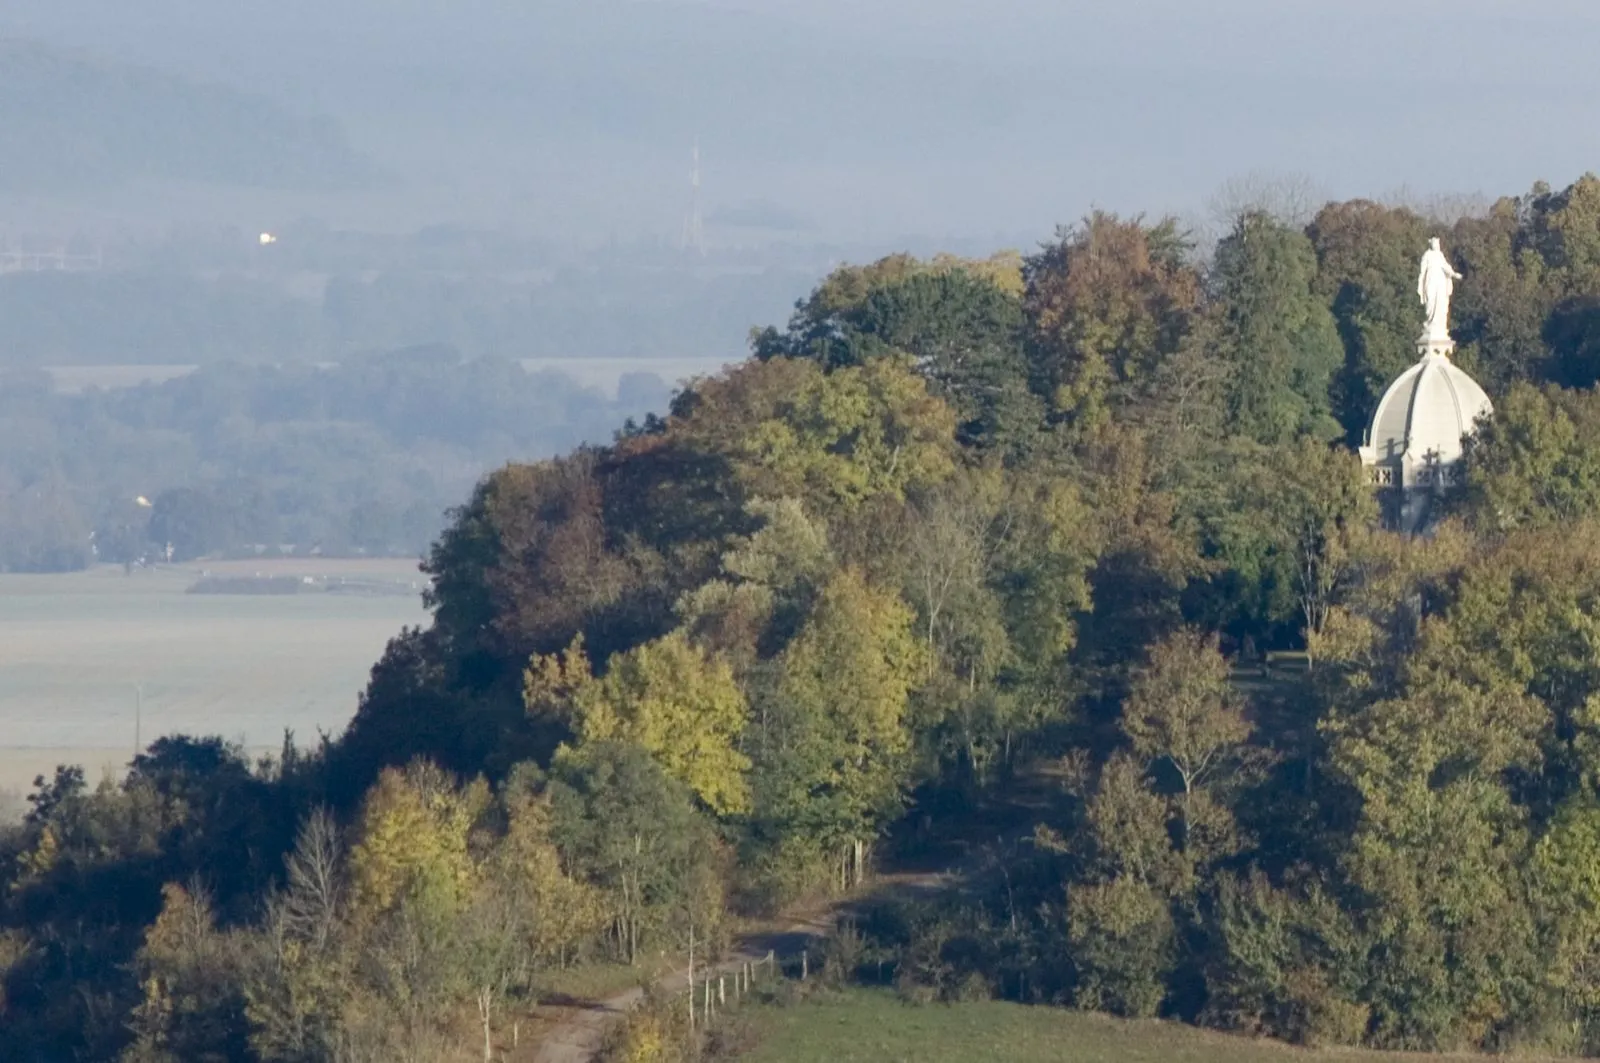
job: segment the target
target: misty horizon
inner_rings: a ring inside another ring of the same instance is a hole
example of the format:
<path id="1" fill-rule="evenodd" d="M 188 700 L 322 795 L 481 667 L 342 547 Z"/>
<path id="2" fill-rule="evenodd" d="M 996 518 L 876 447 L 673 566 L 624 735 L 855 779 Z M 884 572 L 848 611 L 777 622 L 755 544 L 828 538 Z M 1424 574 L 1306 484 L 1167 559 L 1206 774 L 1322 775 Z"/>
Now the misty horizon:
<path id="1" fill-rule="evenodd" d="M 157 0 L 133 9 L 103 0 L 12 0 L 0 17 L 11 74 L 32 91 L 23 112 L 56 106 L 76 128 L 0 166 L 0 229 L 223 224 L 264 227 L 312 217 L 337 228 L 402 232 L 442 223 L 513 229 L 580 244 L 674 238 L 689 206 L 689 146 L 698 139 L 703 161 L 702 213 L 722 244 L 791 240 L 889 245 L 915 237 L 1030 243 L 1093 209 L 1200 217 L 1216 188 L 1243 174 L 1300 175 L 1325 198 L 1521 194 L 1538 178 L 1562 185 L 1593 166 L 1580 130 L 1593 126 L 1600 84 L 1573 29 L 1596 18 L 1576 4 L 1540 2 L 1507 16 L 1488 3 L 1412 5 L 1400 13 L 1366 1 L 1335 10 L 1234 0 L 1200 12 L 1152 1 L 1114 12 L 1085 4 L 999 3 L 979 14 L 965 5 L 882 2 L 860 12 L 845 4 L 755 0 L 740 3 L 414 3 L 398 18 L 370 0 L 204 8 Z M 116 128 L 147 124 L 167 140 L 81 150 L 124 85 L 143 104 Z M 19 44 L 45 55 L 37 70 L 19 68 Z"/>

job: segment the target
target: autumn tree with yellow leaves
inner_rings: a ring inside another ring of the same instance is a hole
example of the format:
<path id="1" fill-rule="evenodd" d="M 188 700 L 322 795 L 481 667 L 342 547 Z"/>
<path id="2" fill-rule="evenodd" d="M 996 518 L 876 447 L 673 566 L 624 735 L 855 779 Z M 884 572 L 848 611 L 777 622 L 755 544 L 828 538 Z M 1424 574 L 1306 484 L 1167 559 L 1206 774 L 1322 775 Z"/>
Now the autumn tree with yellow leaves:
<path id="1" fill-rule="evenodd" d="M 580 644 L 570 649 L 559 658 L 538 658 L 529 666 L 524 695 L 535 712 L 544 698 L 564 698 L 579 742 L 630 741 L 652 754 L 670 776 L 684 783 L 716 814 L 742 813 L 750 806 L 747 773 L 751 762 L 737 747 L 748 716 L 748 704 L 728 664 L 695 646 L 681 630 L 612 658 L 603 677 L 594 678 Z"/>
<path id="2" fill-rule="evenodd" d="M 407 902 L 442 911 L 454 910 L 466 900 L 477 872 L 469 849 L 470 831 L 489 805 L 489 787 L 481 779 L 463 788 L 440 770 L 422 761 L 404 769 L 386 769 L 363 804 L 356 842 L 351 851 L 352 907 L 358 918 L 374 916 Z"/>

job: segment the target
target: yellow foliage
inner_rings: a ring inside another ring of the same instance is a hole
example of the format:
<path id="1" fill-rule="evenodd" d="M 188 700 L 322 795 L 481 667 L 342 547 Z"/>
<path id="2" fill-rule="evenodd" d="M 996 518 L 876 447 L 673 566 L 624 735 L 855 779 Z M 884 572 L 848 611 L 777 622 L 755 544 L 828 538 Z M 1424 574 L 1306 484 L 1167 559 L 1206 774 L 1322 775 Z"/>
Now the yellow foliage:
<path id="1" fill-rule="evenodd" d="M 837 268 L 823 280 L 810 301 L 813 313 L 840 312 L 856 308 L 865 302 L 874 291 L 924 275 L 940 276 L 958 272 L 989 282 L 1007 295 L 1020 298 L 1024 291 L 1022 255 L 1016 250 L 1003 250 L 985 259 L 970 259 L 942 252 L 926 262 L 906 253 L 892 254 L 867 265 L 847 265 Z"/>
<path id="2" fill-rule="evenodd" d="M 490 801 L 487 785 L 480 779 L 465 788 L 457 788 L 447 776 L 432 766 L 421 762 L 403 771 L 387 768 L 367 796 L 361 818 L 359 843 L 350 851 L 355 910 L 365 916 L 390 909 L 407 896 L 449 908 L 460 905 L 473 881 L 475 871 L 468 847 L 470 829 Z"/>
<path id="3" fill-rule="evenodd" d="M 529 716 L 551 716 L 565 720 L 570 716 L 572 702 L 576 693 L 592 681 L 592 670 L 580 634 L 563 653 L 533 656 L 524 674 L 523 701 Z"/>
<path id="4" fill-rule="evenodd" d="M 160 966 L 174 966 L 184 958 L 194 958 L 205 951 L 215 931 L 214 915 L 204 895 L 196 897 L 177 884 L 169 883 L 163 887 L 163 907 L 155 922 L 147 929 L 142 956 Z"/>
<path id="5" fill-rule="evenodd" d="M 1001 250 L 984 259 L 967 259 L 945 253 L 936 254 L 930 263 L 931 272 L 938 274 L 960 271 L 970 276 L 988 281 L 1005 294 L 1018 298 L 1024 294 L 1023 265 L 1022 255 L 1017 250 Z"/>
<path id="6" fill-rule="evenodd" d="M 902 499 L 908 490 L 942 482 L 955 470 L 955 416 L 948 406 L 931 394 L 906 357 L 887 357 L 828 373 L 814 361 L 779 358 L 748 363 L 696 386 L 697 405 L 689 417 L 673 424 L 680 439 L 730 459 L 736 476 L 751 497 L 797 497 L 819 516 L 841 508 L 850 509 L 877 495 Z"/>
<path id="7" fill-rule="evenodd" d="M 618 1063 L 678 1063 L 689 1058 L 688 1043 L 683 1026 L 679 1022 L 679 1010 L 664 1002 L 657 1004 L 650 1004 L 630 1014 L 620 1030 L 607 1058 Z"/>
<path id="8" fill-rule="evenodd" d="M 623 1035 L 622 1045 L 616 1057 L 623 1063 L 658 1063 L 665 1058 L 667 1041 L 659 1024 L 650 1017 L 646 1016 L 632 1020 Z"/>
<path id="9" fill-rule="evenodd" d="M 910 693 L 926 673 L 926 646 L 913 634 L 914 613 L 897 594 L 870 586 L 858 572 L 848 569 L 837 573 L 824 589 L 811 620 L 785 653 L 783 680 L 785 692 L 797 702 L 833 718 L 843 736 L 865 756 L 870 751 L 899 754 L 909 747 L 910 737 L 903 721 Z"/>
<path id="10" fill-rule="evenodd" d="M 506 891 L 522 911 L 533 915 L 525 930 L 528 947 L 541 962 L 562 964 L 583 942 L 603 930 L 610 918 L 600 893 L 586 882 L 565 874 L 557 851 L 549 837 L 549 808 L 543 799 L 526 799 L 511 806 L 507 834 L 493 854 L 491 865 L 495 887 Z"/>
<path id="11" fill-rule="evenodd" d="M 811 821 L 825 844 L 846 844 L 871 833 L 898 807 L 911 740 L 907 717 L 910 693 L 926 673 L 926 646 L 913 631 L 914 615 L 898 595 L 870 586 L 858 572 L 846 569 L 835 575 L 823 590 L 810 619 L 782 656 L 780 691 L 787 712 L 791 713 L 788 758 L 795 768 L 769 794 L 771 815 Z"/>
<path id="12" fill-rule="evenodd" d="M 720 814 L 741 813 L 749 808 L 748 759 L 735 747 L 748 718 L 748 705 L 728 663 L 695 647 L 681 630 L 613 658 L 604 678 L 583 685 L 574 695 L 578 733 L 584 742 L 629 741 L 649 751 L 668 774 L 689 786 L 710 808 Z"/>
<path id="13" fill-rule="evenodd" d="M 53 828 L 47 825 L 41 830 L 38 842 L 32 850 L 24 852 L 18 857 L 22 872 L 22 881 L 48 874 L 56 865 L 59 859 L 59 844 Z M 14 885 L 21 885 L 20 881 Z"/>

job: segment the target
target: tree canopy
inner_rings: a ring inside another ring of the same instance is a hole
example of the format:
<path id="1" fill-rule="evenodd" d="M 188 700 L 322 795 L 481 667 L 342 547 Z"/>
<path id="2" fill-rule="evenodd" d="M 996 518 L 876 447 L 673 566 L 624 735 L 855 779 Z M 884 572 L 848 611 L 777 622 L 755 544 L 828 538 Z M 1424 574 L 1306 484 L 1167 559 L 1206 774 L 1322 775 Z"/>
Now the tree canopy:
<path id="1" fill-rule="evenodd" d="M 211 1058 L 266 1063 L 395 1057 L 406 1047 L 444 1048 L 466 1018 L 492 1034 L 506 1000 L 529 1001 L 553 967 L 722 947 L 730 918 L 857 885 L 889 854 L 963 843 L 998 809 L 1018 818 L 949 910 L 930 903 L 867 926 L 911 998 L 984 992 L 1137 1016 L 1159 1015 L 1293 1040 L 1419 1050 L 1600 1052 L 1600 915 L 1593 896 L 1600 824 L 1600 420 L 1589 329 L 1600 286 L 1600 182 L 1590 177 L 1448 221 L 1364 201 L 1327 204 L 1305 228 L 1261 210 L 1240 212 L 1206 258 L 1174 222 L 1094 214 L 1027 256 L 922 261 L 903 255 L 835 271 L 778 327 L 755 333 L 751 360 L 689 383 L 662 414 L 566 455 L 496 467 L 453 512 L 425 560 L 431 623 L 390 643 L 345 734 L 253 763 L 221 739 L 166 737 L 96 789 L 69 766 L 38 783 L 24 822 L 0 834 L 0 1000 L 9 1038 L 39 1058 Z M 1462 265 L 1458 355 L 1493 391 L 1497 413 L 1472 435 L 1439 523 L 1417 538 L 1389 532 L 1355 452 L 1378 392 L 1416 355 L 1415 260 L 1435 231 Z M 222 533 L 205 498 L 175 490 L 147 518 L 185 551 Z M 462 438 L 519 416 L 516 398 L 462 388 Z M 73 490 L 44 463 L 24 483 L 46 515 L 65 510 Z M 404 437 L 426 399 L 397 384 L 391 432 Z M 0 545 L 37 560 L 50 541 L 24 522 Z M 177 395 L 156 388 L 126 401 L 130 410 Z M 228 512 L 249 512 L 258 495 L 240 486 Z"/>

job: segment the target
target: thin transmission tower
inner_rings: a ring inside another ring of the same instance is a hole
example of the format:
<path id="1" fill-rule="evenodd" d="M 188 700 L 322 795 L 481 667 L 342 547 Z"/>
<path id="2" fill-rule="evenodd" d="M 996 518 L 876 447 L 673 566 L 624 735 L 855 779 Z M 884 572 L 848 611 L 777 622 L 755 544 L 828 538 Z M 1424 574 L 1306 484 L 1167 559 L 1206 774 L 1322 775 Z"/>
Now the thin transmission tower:
<path id="1" fill-rule="evenodd" d="M 685 250 L 692 249 L 704 256 L 706 252 L 700 202 L 701 176 L 699 145 L 696 137 L 692 151 L 691 186 L 691 197 L 689 210 L 684 220 L 680 247 Z"/>

